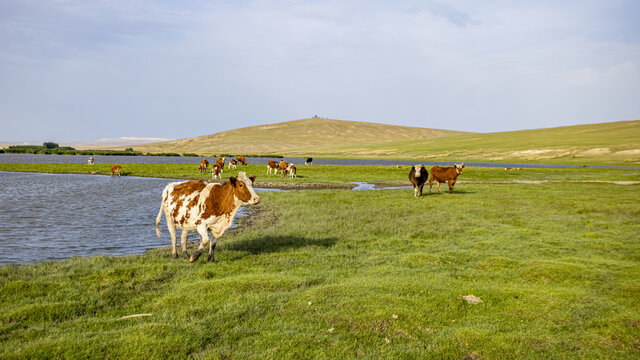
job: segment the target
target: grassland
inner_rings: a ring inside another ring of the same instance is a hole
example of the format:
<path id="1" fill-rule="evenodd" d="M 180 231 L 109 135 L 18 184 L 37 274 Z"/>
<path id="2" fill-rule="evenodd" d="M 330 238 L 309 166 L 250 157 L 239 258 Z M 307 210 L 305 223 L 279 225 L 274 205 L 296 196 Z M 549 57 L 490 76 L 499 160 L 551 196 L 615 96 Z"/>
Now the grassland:
<path id="1" fill-rule="evenodd" d="M 618 164 L 625 165 L 640 164 L 640 120 L 560 127 L 554 128 L 481 134 L 429 129 L 323 119 L 305 119 L 242 129 L 193 138 L 135 146 L 136 150 L 147 152 L 165 152 L 211 154 L 229 153 L 234 154 L 254 154 L 275 153 L 290 157 L 371 158 L 467 161 L 497 161 L 566 164 Z"/>
<path id="2" fill-rule="evenodd" d="M 133 358 L 292 359 L 311 358 L 416 359 L 508 358 L 529 359 L 637 359 L 640 354 L 640 242 L 640 185 L 620 185 L 587 181 L 639 180 L 639 170 L 582 169 L 529 169 L 513 171 L 491 168 L 467 168 L 453 194 L 432 194 L 416 200 L 409 189 L 357 192 L 346 190 L 306 190 L 260 194 L 262 202 L 218 243 L 215 264 L 171 259 L 169 246 L 137 256 L 76 258 L 32 265 L 0 267 L 0 358 Z M 301 169 L 299 181 L 340 184 L 356 180 L 400 185 L 409 170 L 386 166 L 315 166 Z M 123 173 L 175 177 L 193 177 L 193 167 L 182 169 L 180 164 L 125 164 Z M 484 301 L 473 306 L 458 297 L 471 293 Z M 72 172 L 80 172 L 71 165 L 39 165 Z M 262 166 L 248 167 L 250 173 L 262 173 Z M 120 319 L 130 314 L 148 314 L 152 316 Z M 289 182 L 271 174 L 270 180 Z"/>

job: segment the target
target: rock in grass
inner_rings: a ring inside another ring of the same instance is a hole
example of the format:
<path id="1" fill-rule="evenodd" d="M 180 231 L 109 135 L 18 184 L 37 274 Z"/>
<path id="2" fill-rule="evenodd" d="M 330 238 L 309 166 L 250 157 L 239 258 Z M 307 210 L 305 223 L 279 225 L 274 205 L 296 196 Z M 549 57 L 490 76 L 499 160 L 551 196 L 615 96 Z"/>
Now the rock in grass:
<path id="1" fill-rule="evenodd" d="M 473 295 L 463 295 L 465 296 L 460 295 L 459 294 L 458 299 L 462 299 L 466 301 L 468 303 L 473 305 L 481 303 L 483 303 L 483 300 Z"/>

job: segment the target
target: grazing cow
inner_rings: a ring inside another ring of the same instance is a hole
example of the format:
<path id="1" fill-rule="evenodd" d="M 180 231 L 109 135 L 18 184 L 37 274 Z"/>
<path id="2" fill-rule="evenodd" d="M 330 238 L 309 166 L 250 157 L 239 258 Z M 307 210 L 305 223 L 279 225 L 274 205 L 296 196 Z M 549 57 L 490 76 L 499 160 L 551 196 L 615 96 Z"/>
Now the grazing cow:
<path id="1" fill-rule="evenodd" d="M 221 171 L 223 170 L 226 159 L 225 157 L 218 157 L 216 161 L 217 165 L 220 167 Z"/>
<path id="2" fill-rule="evenodd" d="M 247 164 L 246 160 L 244 156 L 236 156 L 235 161 L 236 159 L 237 163 L 240 163 L 246 166 Z"/>
<path id="3" fill-rule="evenodd" d="M 111 176 L 113 176 L 116 171 L 119 177 L 121 174 L 121 167 L 118 165 L 116 165 L 111 167 Z"/>
<path id="4" fill-rule="evenodd" d="M 296 168 L 294 164 L 289 164 L 286 170 L 289 174 L 291 178 L 297 177 L 296 172 Z M 283 172 L 283 176 L 285 175 Z"/>
<path id="5" fill-rule="evenodd" d="M 436 166 L 432 167 L 430 171 L 431 175 L 429 182 L 430 186 L 428 191 L 431 192 L 432 185 L 435 180 L 439 194 L 440 192 L 440 183 L 446 182 L 448 183 L 449 191 L 451 194 L 456 181 L 458 176 L 463 173 L 464 164 L 462 163 L 460 164 L 453 164 L 456 166 L 450 167 L 444 167 Z"/>
<path id="6" fill-rule="evenodd" d="M 212 173 L 212 179 L 221 179 L 222 168 L 219 167 L 218 164 L 214 164 L 211 169 Z"/>
<path id="7" fill-rule="evenodd" d="M 94 161 L 93 157 L 89 157 L 87 161 L 88 161 L 88 165 L 94 165 Z"/>
<path id="8" fill-rule="evenodd" d="M 307 158 L 305 162 L 305 165 L 312 165 L 313 158 L 309 157 L 311 158 Z"/>
<path id="9" fill-rule="evenodd" d="M 423 185 L 427 182 L 428 176 L 426 168 L 423 165 L 419 164 L 412 166 L 409 175 L 409 179 L 413 185 L 414 189 L 414 197 L 418 198 L 422 196 Z"/>
<path id="10" fill-rule="evenodd" d="M 232 224 L 234 216 L 241 206 L 259 203 L 260 199 L 252 188 L 256 176 L 248 177 L 245 172 L 240 172 L 237 177 L 231 177 L 228 182 L 222 184 L 205 182 L 196 180 L 170 183 L 164 189 L 162 195 L 162 202 L 156 220 L 156 234 L 160 237 L 159 223 L 164 212 L 172 242 L 172 258 L 178 258 L 176 247 L 177 240 L 176 233 L 176 228 L 181 229 L 181 238 L 182 256 L 188 258 L 186 244 L 189 231 L 196 231 L 201 237 L 201 242 L 198 248 L 190 257 L 191 262 L 197 261 L 205 246 L 209 243 L 209 251 L 208 262 L 214 262 L 214 251 L 217 241 Z M 212 233 L 214 239 L 210 242 L 208 232 Z"/>
<path id="11" fill-rule="evenodd" d="M 236 160 L 232 159 L 231 159 L 228 164 L 228 169 L 229 169 L 233 166 L 234 170 L 235 169 L 237 168 L 237 164 Z"/>
<path id="12" fill-rule="evenodd" d="M 207 159 L 203 159 L 200 164 L 199 171 L 200 172 L 205 172 L 207 170 L 209 163 Z"/>
<path id="13" fill-rule="evenodd" d="M 274 174 L 277 174 L 278 166 L 279 166 L 277 162 L 272 160 L 269 160 L 267 166 L 267 174 L 270 174 L 272 170 L 274 170 Z"/>
<path id="14" fill-rule="evenodd" d="M 278 168 L 276 171 L 276 175 L 278 171 L 281 171 L 283 173 L 283 177 L 285 176 L 284 172 L 285 173 L 287 168 L 289 164 L 285 161 L 284 160 L 280 160 L 280 162 L 278 166 Z"/>

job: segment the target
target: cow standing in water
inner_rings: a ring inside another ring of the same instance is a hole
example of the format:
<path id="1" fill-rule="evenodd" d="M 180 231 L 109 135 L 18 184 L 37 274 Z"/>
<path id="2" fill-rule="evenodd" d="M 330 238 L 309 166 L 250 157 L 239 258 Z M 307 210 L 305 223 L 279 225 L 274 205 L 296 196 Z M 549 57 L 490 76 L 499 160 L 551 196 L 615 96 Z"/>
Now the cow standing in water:
<path id="1" fill-rule="evenodd" d="M 409 175 L 409 179 L 413 185 L 414 189 L 414 197 L 418 198 L 422 196 L 423 185 L 427 182 L 428 176 L 427 172 L 424 166 L 419 164 L 420 165 L 414 165 L 411 169 Z"/>
<path id="2" fill-rule="evenodd" d="M 176 247 L 177 241 L 176 229 L 181 229 L 181 239 L 182 255 L 184 259 L 188 257 L 186 244 L 189 231 L 196 231 L 202 239 L 198 249 L 190 256 L 190 262 L 197 261 L 207 243 L 209 247 L 208 262 L 214 262 L 214 251 L 217 241 L 232 224 L 234 216 L 241 206 L 259 203 L 260 199 L 253 188 L 255 176 L 247 177 L 246 172 L 240 172 L 237 177 L 231 177 L 228 182 L 221 184 L 204 182 L 196 180 L 170 183 L 164 189 L 162 195 L 162 202 L 156 220 L 156 234 L 160 237 L 159 223 L 164 212 L 172 242 L 172 258 L 178 258 Z M 214 239 L 210 242 L 208 232 L 212 233 Z"/>
<path id="3" fill-rule="evenodd" d="M 429 182 L 429 191 L 430 193 L 434 180 L 436 183 L 439 194 L 440 192 L 440 183 L 447 182 L 449 189 L 449 193 L 452 193 L 455 184 L 459 175 L 463 173 L 464 163 L 459 164 L 454 164 L 454 167 L 447 167 L 433 166 L 430 171 L 431 175 Z"/>

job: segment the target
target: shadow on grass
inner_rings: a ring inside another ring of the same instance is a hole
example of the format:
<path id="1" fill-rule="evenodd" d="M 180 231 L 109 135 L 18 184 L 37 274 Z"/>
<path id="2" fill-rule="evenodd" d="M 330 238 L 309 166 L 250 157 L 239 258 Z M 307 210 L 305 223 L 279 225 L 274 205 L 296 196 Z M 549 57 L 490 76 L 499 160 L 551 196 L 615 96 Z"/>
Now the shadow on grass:
<path id="1" fill-rule="evenodd" d="M 254 239 L 228 243 L 226 245 L 226 249 L 234 251 L 245 251 L 254 254 L 277 252 L 283 249 L 295 249 L 310 246 L 318 246 L 327 248 L 334 245 L 337 241 L 337 238 L 333 237 L 329 238 L 319 238 L 319 239 L 299 237 L 289 236 L 267 236 Z"/>

